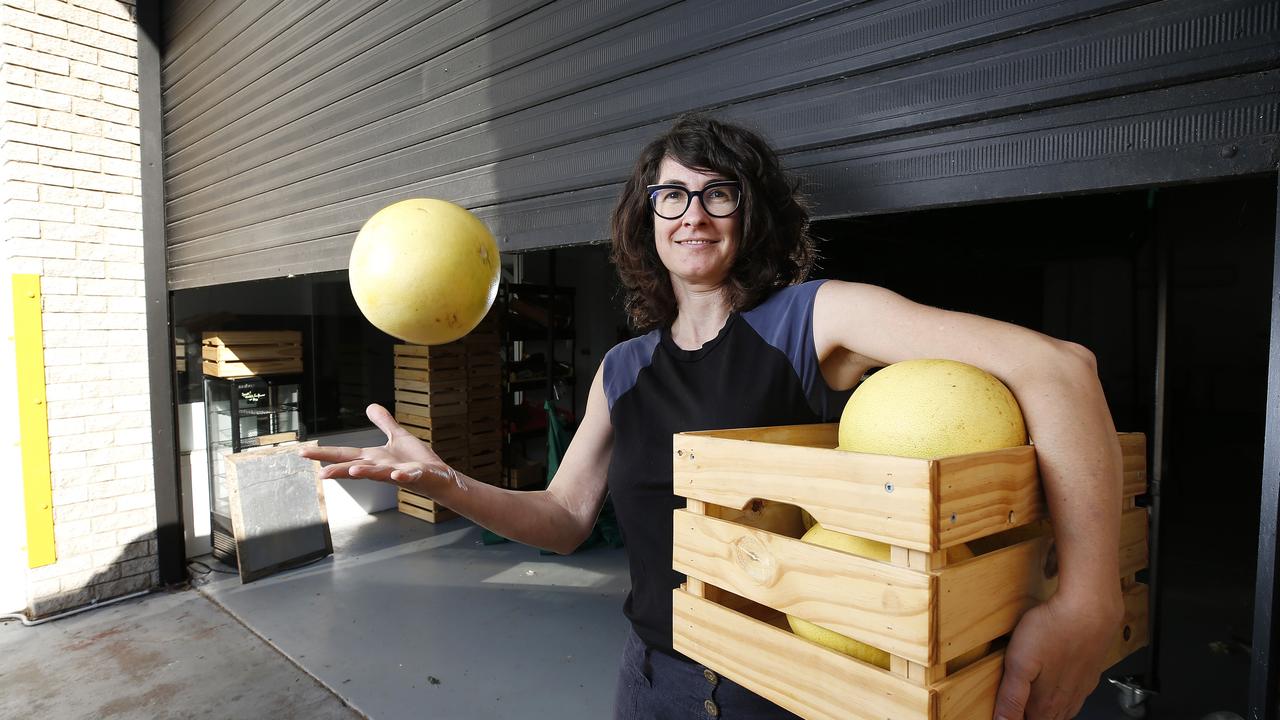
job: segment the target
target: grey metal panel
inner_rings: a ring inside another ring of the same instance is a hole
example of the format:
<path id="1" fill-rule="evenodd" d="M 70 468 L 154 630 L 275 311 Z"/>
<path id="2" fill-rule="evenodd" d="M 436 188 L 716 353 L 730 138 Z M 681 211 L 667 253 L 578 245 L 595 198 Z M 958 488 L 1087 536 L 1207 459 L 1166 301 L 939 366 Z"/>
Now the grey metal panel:
<path id="1" fill-rule="evenodd" d="M 198 41 L 188 44 L 183 48 L 173 48 L 166 56 L 162 71 L 163 107 L 167 108 L 171 102 L 168 89 L 176 81 L 184 78 L 197 67 L 228 52 L 235 52 L 236 46 L 255 40 L 259 35 L 250 32 L 263 17 L 282 8 L 286 10 L 291 5 L 304 8 L 314 5 L 317 0 L 303 0 L 304 4 L 297 2 L 285 3 L 280 0 L 251 1 L 240 4 L 230 12 L 225 12 L 230 3 L 224 0 L 196 18 L 191 33 L 201 33 Z M 217 72 L 207 72 L 206 77 L 216 77 Z"/>
<path id="2" fill-rule="evenodd" d="M 185 52 L 202 39 L 211 27 L 217 24 L 220 20 L 236 10 L 245 0 L 172 0 L 162 3 L 162 32 L 164 36 L 162 63 L 171 61 Z"/>
<path id="3" fill-rule="evenodd" d="M 592 2 L 551 6 L 482 39 L 486 42 L 459 48 L 389 82 L 357 92 L 325 93 L 303 103 L 303 109 L 319 108 L 303 122 L 263 135 L 262 123 L 229 124 L 212 147 L 175 145 L 171 161 L 170 210 L 176 220 L 205 210 L 232 191 L 227 201 L 289 184 L 344 165 L 383 156 L 458 129 L 476 128 L 506 143 L 501 128 L 480 128 L 480 123 L 693 54 L 701 47 L 732 42 L 811 16 L 816 3 L 793 4 L 774 0 L 722 0 L 704 5 L 706 12 L 687 18 L 687 7 L 661 8 L 671 0 L 597 0 Z M 207 171 L 190 178 L 183 174 L 193 163 L 213 158 L 231 188 L 207 186 Z M 276 127 L 298 114 L 287 95 L 259 114 L 268 127 Z M 562 120 L 555 129 L 542 128 L 545 142 L 557 144 L 570 122 Z M 684 79 L 693 85 L 706 87 L 713 78 L 693 76 Z M 465 148 L 452 152 L 460 161 L 468 160 Z M 187 197 L 193 187 L 204 191 L 204 197 Z M 367 60 L 376 69 L 383 62 L 379 56 Z M 740 21 L 726 19 L 746 9 Z M 300 130 L 313 127 L 310 137 Z M 253 188 L 246 195 L 238 187 Z"/>
<path id="4" fill-rule="evenodd" d="M 1188 0 L 1121 12 L 1124 22 L 1104 22 L 1100 18 L 831 83 L 767 97 L 728 108 L 725 112 L 767 132 L 782 151 L 885 134 L 903 126 L 950 124 L 1128 90 L 1276 62 L 1280 55 L 1280 13 L 1267 13 L 1259 0 L 1222 3 L 1226 17 L 1261 16 L 1265 21 L 1236 23 L 1229 35 L 1185 32 L 1203 12 L 1199 2 Z M 278 241 L 303 242 L 308 232 L 326 234 L 341 230 L 343 217 L 357 223 L 384 204 L 412 194 L 444 197 L 471 207 L 559 193 L 618 180 L 627 170 L 637 148 L 660 130 L 660 124 L 634 128 L 479 167 L 467 167 L 476 141 L 494 143 L 489 155 L 538 149 L 527 144 L 547 135 L 556 120 L 575 115 L 575 103 L 594 98 L 586 112 L 621 125 L 627 116 L 652 117 L 671 104 L 696 106 L 696 89 L 682 88 L 682 78 L 698 74 L 729 75 L 735 66 L 763 72 L 773 59 L 786 73 L 792 70 L 774 47 L 804 47 L 801 39 L 786 37 L 753 53 L 703 56 L 659 69 L 666 81 L 614 83 L 396 154 L 384 154 L 368 162 L 347 162 L 334 172 L 234 203 L 227 202 L 221 211 L 170 223 L 170 238 L 175 262 L 198 262 L 231 247 L 247 252 Z M 1137 54 L 1128 48 L 1140 44 L 1149 50 Z M 740 86 L 727 85 L 730 96 L 742 91 Z M 442 175 L 439 169 L 467 168 Z M 353 186 L 366 194 L 352 198 Z M 307 224 L 296 222 L 305 212 Z"/>
<path id="5" fill-rule="evenodd" d="M 860 3 L 726 3 L 726 14 L 708 13 L 707 3 L 670 5 L 659 0 L 612 23 L 604 14 L 610 2 L 552 3 L 477 35 L 416 56 L 392 45 L 364 46 L 335 66 L 312 63 L 308 80 L 293 80 L 303 51 L 284 61 L 272 82 L 242 76 L 217 94 L 194 93 L 209 109 L 193 129 L 171 128 L 167 171 L 169 260 L 173 287 L 340 268 L 359 223 L 388 202 L 414 195 L 444 197 L 474 208 L 514 250 L 601 239 L 611 198 L 638 148 L 681 110 L 709 108 L 757 126 L 825 183 L 848 177 L 835 167 L 871 166 L 874 153 L 946 137 L 981 155 L 973 128 L 998 126 L 1015 136 L 1027 129 L 1053 127 L 1063 106 L 1078 109 L 1081 127 L 1102 127 L 1123 106 L 1124 96 L 1160 98 L 1156 89 L 1280 67 L 1277 3 L 1256 0 L 1138 2 L 998 0 L 890 0 Z M 983 200 L 997 187 L 1012 195 L 1123 186 L 1147 177 L 1172 182 L 1216 176 L 1219 166 L 1138 153 L 1127 175 L 1096 158 L 998 172 L 970 165 L 969 189 L 953 178 L 824 185 L 821 212 L 830 215 Z M 1237 86 L 1223 80 L 1197 84 L 1204 101 L 1235 103 Z M 570 10 L 580 18 L 557 44 L 547 31 Z M 1258 154 L 1242 152 L 1226 174 L 1252 167 Z M 991 180 L 1022 173 L 1031 178 L 1019 187 Z M 1099 168 L 1097 176 L 1071 176 L 1079 162 Z M 709 14 L 721 20 L 715 28 L 697 24 Z M 806 150 L 837 152 L 821 162 Z M 684 38 L 671 36 L 678 27 L 694 28 Z M 394 59 L 391 75 L 378 63 Z M 296 37 L 318 38 L 313 27 Z M 738 27 L 725 17 L 746 18 Z"/>
<path id="6" fill-rule="evenodd" d="M 465 168 L 670 116 L 677 112 L 807 84 L 832 75 L 845 75 L 957 46 L 1023 27 L 975 13 L 922 13 L 917 3 L 898 2 L 867 5 L 763 36 L 611 84 L 601 84 L 619 69 L 655 56 L 666 63 L 664 52 L 689 53 L 673 46 L 668 28 L 679 23 L 697 42 L 725 41 L 760 31 L 759 22 L 738 28 L 722 21 L 741 3 L 722 3 L 724 12 L 708 12 L 683 24 L 672 12 L 660 13 L 585 44 L 587 55 L 577 46 L 435 101 L 414 108 L 402 116 L 315 145 L 311 151 L 235 174 L 228 168 L 224 179 L 184 197 L 182 177 L 170 179 L 171 241 L 177 244 L 289 212 L 298 212 L 324 204 L 356 187 L 373 192 Z M 597 86 L 485 124 L 465 125 L 485 117 L 486 103 L 496 111 L 560 87 L 566 74 L 577 71 Z M 1038 7 L 1035 13 L 1021 13 L 1016 22 L 1053 23 L 1082 11 L 1079 2 L 1070 7 Z M 411 142 L 461 124 L 463 131 L 395 153 Z M 614 33 L 629 41 L 619 55 L 592 56 L 598 48 L 618 45 Z M 216 209 L 222 211 L 189 223 L 187 218 Z M 794 12 L 775 16 L 774 22 L 795 20 Z M 1006 4 L 990 3 L 995 11 L 1007 12 Z M 385 134 L 386 141 L 367 149 Z"/>
<path id="7" fill-rule="evenodd" d="M 555 5 L 522 17 L 443 54 L 429 43 L 404 43 L 355 60 L 342 69 L 353 79 L 340 85 L 327 78 L 328 87 L 314 91 L 304 84 L 200 138 L 175 148 L 170 157 L 170 198 L 182 198 L 194 192 L 211 190 L 207 177 L 198 170 L 201 164 L 215 159 L 227 176 L 237 175 L 234 185 L 253 184 L 253 176 L 266 174 L 287 185 L 291 167 L 302 170 L 304 177 L 322 172 L 336 152 L 357 156 L 371 152 L 359 135 L 376 134 L 384 143 L 417 134 L 423 138 L 468 125 L 468 117 L 426 116 L 424 109 L 434 107 L 441 97 L 607 29 L 670 4 L 672 0 L 593 0 L 568 6 Z M 281 158 L 292 166 L 266 165 Z M 525 102 L 537 100 L 531 92 Z"/>

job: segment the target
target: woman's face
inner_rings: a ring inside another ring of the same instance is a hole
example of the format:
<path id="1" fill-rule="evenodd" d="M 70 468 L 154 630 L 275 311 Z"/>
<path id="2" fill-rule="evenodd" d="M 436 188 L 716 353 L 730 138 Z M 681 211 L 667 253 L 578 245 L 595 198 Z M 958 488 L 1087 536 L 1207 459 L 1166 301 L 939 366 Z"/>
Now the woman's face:
<path id="1" fill-rule="evenodd" d="M 708 214 L 700 197 L 691 200 L 688 208 L 680 218 L 668 219 L 653 214 L 656 248 L 659 257 L 671 276 L 673 284 L 682 284 L 689 289 L 708 289 L 720 286 L 727 277 L 741 237 L 741 207 L 728 217 L 714 217 Z M 655 184 L 679 185 L 690 191 L 701 191 L 707 184 L 730 179 L 716 173 L 708 173 L 688 168 L 668 157 L 661 162 Z"/>

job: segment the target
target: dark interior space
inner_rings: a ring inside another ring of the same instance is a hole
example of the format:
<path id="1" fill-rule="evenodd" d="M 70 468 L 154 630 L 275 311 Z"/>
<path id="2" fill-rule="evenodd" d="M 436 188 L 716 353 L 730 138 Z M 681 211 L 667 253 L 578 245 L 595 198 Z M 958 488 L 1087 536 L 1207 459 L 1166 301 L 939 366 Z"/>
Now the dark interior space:
<path id="1" fill-rule="evenodd" d="M 824 221 L 813 226 L 823 257 L 817 276 L 868 282 L 888 287 L 914 300 L 1009 321 L 1085 345 L 1093 350 L 1117 429 L 1148 433 L 1148 452 L 1153 450 L 1159 261 L 1164 252 L 1169 267 L 1165 459 L 1162 481 L 1158 576 L 1160 604 L 1155 681 L 1143 680 L 1161 692 L 1150 701 L 1151 717 L 1200 718 L 1213 711 L 1246 712 L 1262 462 L 1276 186 L 1272 177 L 1225 182 Z M 1121 665 L 1125 673 L 1147 673 L 1146 658 L 1133 657 Z"/>

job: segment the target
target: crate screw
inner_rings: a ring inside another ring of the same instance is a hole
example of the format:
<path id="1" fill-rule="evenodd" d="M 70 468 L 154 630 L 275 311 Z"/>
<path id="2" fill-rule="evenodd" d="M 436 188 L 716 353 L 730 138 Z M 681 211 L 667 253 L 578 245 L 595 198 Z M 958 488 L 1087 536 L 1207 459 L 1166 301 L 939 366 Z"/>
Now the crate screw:
<path id="1" fill-rule="evenodd" d="M 1014 522 L 1014 511 L 1009 511 L 1007 520 L 1008 524 L 1012 525 Z"/>
<path id="2" fill-rule="evenodd" d="M 676 451 L 677 456 L 683 457 L 684 453 L 682 449 L 680 449 Z"/>
<path id="3" fill-rule="evenodd" d="M 950 522 L 954 524 L 957 520 L 957 514 L 953 512 L 950 516 Z"/>
<path id="4" fill-rule="evenodd" d="M 888 493 L 892 493 L 894 490 L 894 486 L 891 482 L 887 482 L 884 486 L 885 491 Z"/>

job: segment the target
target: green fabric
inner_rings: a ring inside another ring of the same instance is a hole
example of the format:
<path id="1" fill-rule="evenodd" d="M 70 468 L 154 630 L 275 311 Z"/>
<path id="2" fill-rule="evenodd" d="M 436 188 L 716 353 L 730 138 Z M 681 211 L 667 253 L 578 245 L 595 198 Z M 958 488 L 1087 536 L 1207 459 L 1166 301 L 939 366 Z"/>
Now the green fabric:
<path id="1" fill-rule="evenodd" d="M 554 404 L 549 400 L 543 404 L 548 417 L 547 452 L 547 468 L 545 483 L 549 484 L 556 473 L 564 453 L 569 443 L 568 433 L 564 427 Z M 617 548 L 624 545 L 610 498 L 606 497 L 602 510 L 590 535 L 575 551 L 601 546 Z M 509 540 L 486 529 L 482 535 L 482 542 L 486 545 L 503 543 Z M 543 555 L 555 554 L 550 551 L 542 550 Z"/>

